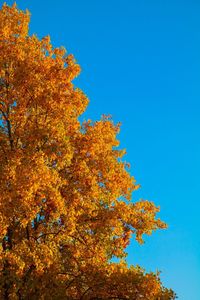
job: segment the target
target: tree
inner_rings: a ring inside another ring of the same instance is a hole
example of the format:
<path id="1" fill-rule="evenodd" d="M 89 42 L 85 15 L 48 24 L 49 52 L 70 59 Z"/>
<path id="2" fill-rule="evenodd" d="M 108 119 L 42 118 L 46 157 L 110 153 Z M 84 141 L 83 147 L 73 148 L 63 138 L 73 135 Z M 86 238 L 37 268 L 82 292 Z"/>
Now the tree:
<path id="1" fill-rule="evenodd" d="M 165 223 L 155 217 L 159 209 L 151 202 L 145 201 L 131 202 L 131 193 L 139 187 L 128 172 L 129 165 L 122 161 L 124 151 L 118 149 L 119 143 L 116 138 L 120 125 L 115 125 L 109 117 L 104 116 L 100 121 L 94 122 L 88 121 L 81 124 L 78 118 L 87 107 L 88 100 L 81 90 L 74 87 L 72 80 L 81 72 L 72 55 L 66 55 L 64 48 L 52 48 L 49 36 L 40 40 L 34 35 L 28 36 L 29 13 L 18 10 L 15 4 L 11 7 L 4 4 L 0 12 L 0 168 L 0 299 L 7 299 L 158 299 L 174 299 L 174 292 L 163 287 L 158 274 L 147 273 L 140 267 L 128 267 L 125 260 L 126 255 L 125 250 L 133 233 L 140 244 L 143 234 L 151 234 L 154 230 L 166 227 Z M 120 258 L 120 263 L 113 263 L 112 257 Z"/>

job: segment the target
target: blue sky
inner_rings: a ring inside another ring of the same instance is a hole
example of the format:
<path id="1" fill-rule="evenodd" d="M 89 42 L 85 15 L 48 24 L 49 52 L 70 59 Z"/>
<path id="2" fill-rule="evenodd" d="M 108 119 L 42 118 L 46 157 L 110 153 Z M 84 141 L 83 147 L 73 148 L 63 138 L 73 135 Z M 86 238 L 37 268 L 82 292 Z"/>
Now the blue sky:
<path id="1" fill-rule="evenodd" d="M 120 135 L 121 147 L 127 149 L 126 160 L 132 164 L 131 172 L 143 188 L 133 194 L 133 201 L 141 198 L 152 200 L 161 207 L 160 217 L 168 223 L 169 227 L 166 231 L 160 231 L 145 239 L 146 243 L 142 246 L 137 245 L 133 240 L 128 249 L 128 262 L 132 264 L 138 264 L 149 270 L 162 270 L 161 277 L 165 285 L 174 289 L 181 300 L 200 300 L 200 228 L 199 224 L 200 196 L 199 186 L 200 174 L 200 60 L 200 2 L 196 0 L 170 0 L 166 1 L 132 0 L 39 0 L 17 0 L 18 7 L 22 9 L 28 8 L 32 13 L 30 31 L 41 37 L 50 34 L 53 45 L 66 47 L 69 53 L 73 53 L 82 68 L 82 73 L 75 82 L 89 97 L 90 103 L 84 118 L 99 119 L 102 114 L 112 114 L 114 120 L 122 122 L 122 126 Z M 15 1 L 7 1 L 9 5 Z"/>

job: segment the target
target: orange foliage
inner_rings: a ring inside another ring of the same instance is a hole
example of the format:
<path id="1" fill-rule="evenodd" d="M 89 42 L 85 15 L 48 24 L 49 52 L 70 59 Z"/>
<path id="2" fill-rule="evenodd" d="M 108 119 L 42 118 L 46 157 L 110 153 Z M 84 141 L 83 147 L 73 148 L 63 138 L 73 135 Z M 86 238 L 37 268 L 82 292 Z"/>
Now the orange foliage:
<path id="1" fill-rule="evenodd" d="M 162 299 L 174 299 L 173 291 L 163 288 L 158 274 L 148 273 L 138 267 L 127 267 L 125 260 L 125 249 L 134 233 L 138 242 L 142 242 L 142 234 L 150 234 L 155 230 L 167 226 L 155 216 L 159 209 L 151 202 L 143 201 L 131 203 L 131 193 L 138 188 L 134 178 L 129 175 L 127 164 L 122 161 L 123 151 L 119 150 L 116 136 L 119 131 L 119 125 L 114 125 L 111 119 L 105 116 L 97 122 L 88 121 L 81 124 L 78 118 L 85 110 L 88 104 L 88 100 L 81 90 L 74 88 L 72 81 L 80 72 L 80 68 L 71 55 L 66 55 L 66 51 L 62 48 L 53 49 L 48 36 L 40 40 L 35 36 L 28 36 L 29 13 L 18 10 L 16 5 L 9 7 L 5 3 L 0 11 L 0 162 L 0 299 Z M 113 256 L 121 259 L 120 263 L 112 263 Z"/>

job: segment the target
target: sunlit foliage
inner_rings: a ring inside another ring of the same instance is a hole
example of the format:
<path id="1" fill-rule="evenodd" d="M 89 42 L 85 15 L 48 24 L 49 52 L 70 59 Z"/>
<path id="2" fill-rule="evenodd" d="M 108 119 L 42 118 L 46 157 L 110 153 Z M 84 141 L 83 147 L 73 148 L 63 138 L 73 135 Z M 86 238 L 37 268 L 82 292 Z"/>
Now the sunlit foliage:
<path id="1" fill-rule="evenodd" d="M 79 118 L 88 105 L 88 100 L 81 90 L 74 87 L 72 80 L 81 72 L 72 55 L 66 55 L 65 48 L 53 48 L 48 37 L 39 40 L 36 35 L 28 36 L 29 13 L 18 10 L 15 4 L 11 7 L 4 4 L 0 12 L 0 299 L 158 299 L 174 299 L 173 291 L 163 288 L 159 278 L 159 274 L 147 273 L 139 267 L 128 267 L 125 262 L 125 250 L 132 235 L 142 244 L 144 234 L 151 234 L 153 230 L 167 227 L 162 221 L 156 218 L 156 213 L 160 210 L 150 201 L 131 202 L 131 193 L 139 187 L 128 172 L 129 166 L 121 160 L 125 152 L 118 149 L 119 142 L 116 138 L 120 125 L 115 125 L 110 118 L 105 116 L 98 122 L 87 121 L 81 125 Z M 112 257 L 120 258 L 120 263 L 113 263 Z"/>

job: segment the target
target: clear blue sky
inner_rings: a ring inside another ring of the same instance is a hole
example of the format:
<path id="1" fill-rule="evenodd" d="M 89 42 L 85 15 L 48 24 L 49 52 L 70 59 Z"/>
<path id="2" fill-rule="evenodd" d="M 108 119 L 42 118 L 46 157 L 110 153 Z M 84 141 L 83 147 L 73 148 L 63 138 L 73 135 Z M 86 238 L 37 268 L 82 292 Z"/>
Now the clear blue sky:
<path id="1" fill-rule="evenodd" d="M 162 279 L 165 285 L 174 289 L 181 300 L 200 300 L 200 228 L 199 224 L 200 202 L 200 80 L 200 0 L 174 0 L 160 1 L 138 0 L 31 0 L 27 1 L 17 0 L 20 9 L 28 8 L 32 13 L 30 32 L 35 33 L 40 37 L 50 34 L 52 41 L 55 46 L 65 45 L 69 53 L 73 53 L 82 67 L 82 73 L 75 83 L 89 96 L 90 102 L 85 118 L 99 119 L 102 114 L 107 113 L 112 114 L 114 121 L 122 121 L 122 129 L 120 135 L 121 147 L 127 149 L 126 160 L 132 164 L 132 173 L 142 186 L 141 190 L 133 194 L 133 200 L 141 198 L 152 200 L 161 207 L 160 217 L 169 224 L 168 230 L 155 233 L 151 237 L 147 237 L 145 245 L 139 246 L 133 241 L 128 249 L 128 263 L 139 264 L 149 270 L 162 270 Z M 12 4 L 13 0 L 6 3 Z"/>

